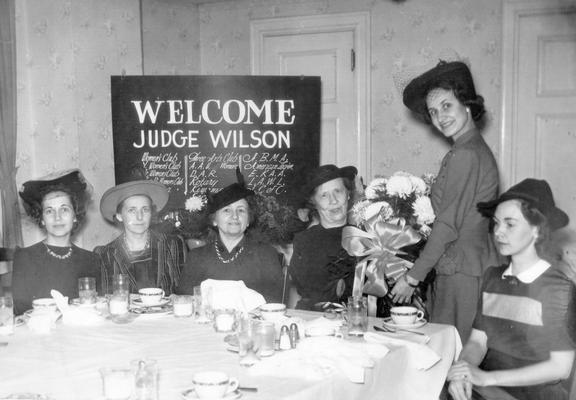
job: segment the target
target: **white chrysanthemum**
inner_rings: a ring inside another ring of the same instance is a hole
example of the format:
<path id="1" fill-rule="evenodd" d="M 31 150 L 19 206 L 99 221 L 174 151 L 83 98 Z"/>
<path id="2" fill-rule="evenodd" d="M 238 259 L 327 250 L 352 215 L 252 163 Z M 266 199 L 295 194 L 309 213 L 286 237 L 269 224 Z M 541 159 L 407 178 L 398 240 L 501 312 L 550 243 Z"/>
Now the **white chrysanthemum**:
<path id="1" fill-rule="evenodd" d="M 427 189 L 427 186 L 425 182 L 422 178 L 412 175 L 409 178 L 412 185 L 413 190 L 416 195 L 420 196 L 426 193 Z"/>
<path id="2" fill-rule="evenodd" d="M 185 203 L 185 209 L 190 212 L 197 211 L 201 210 L 204 206 L 205 202 L 203 198 L 198 196 L 193 196 L 189 198 L 188 198 Z"/>
<path id="3" fill-rule="evenodd" d="M 365 221 L 365 209 L 371 202 L 367 200 L 363 200 L 358 202 L 353 205 L 349 212 L 349 223 L 357 226 L 361 226 Z"/>
<path id="4" fill-rule="evenodd" d="M 380 193 L 386 193 L 386 186 L 387 178 L 374 178 L 365 189 L 365 197 L 369 200 L 375 200 L 380 197 Z"/>
<path id="5" fill-rule="evenodd" d="M 413 187 L 410 179 L 408 174 L 400 172 L 395 174 L 389 178 L 386 184 L 386 189 L 389 195 L 395 195 L 401 198 L 405 198 L 412 193 Z"/>
<path id="6" fill-rule="evenodd" d="M 426 225 L 422 225 L 419 230 L 420 234 L 422 234 L 424 238 L 428 238 L 430 236 L 432 229 L 430 226 Z"/>
<path id="7" fill-rule="evenodd" d="M 426 196 L 417 197 L 413 204 L 414 214 L 417 218 L 417 224 L 425 225 L 433 223 L 435 216 L 431 203 L 430 198 Z"/>

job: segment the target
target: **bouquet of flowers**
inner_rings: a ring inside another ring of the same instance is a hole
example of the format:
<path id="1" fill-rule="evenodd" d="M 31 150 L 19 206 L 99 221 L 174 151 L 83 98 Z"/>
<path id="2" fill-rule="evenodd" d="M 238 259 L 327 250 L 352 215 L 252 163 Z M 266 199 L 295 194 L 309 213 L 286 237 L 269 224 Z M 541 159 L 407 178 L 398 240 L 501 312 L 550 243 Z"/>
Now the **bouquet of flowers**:
<path id="1" fill-rule="evenodd" d="M 194 195 L 186 200 L 184 208 L 171 210 L 162 215 L 159 230 L 173 234 L 177 234 L 181 236 L 185 239 L 200 239 L 205 238 L 208 232 L 208 223 L 207 200 L 206 195 Z"/>
<path id="2" fill-rule="evenodd" d="M 256 194 L 253 199 L 253 206 L 256 217 L 254 226 L 251 230 L 251 235 L 260 242 L 267 243 L 276 246 L 284 246 L 292 242 L 294 234 L 305 227 L 303 222 L 299 220 L 295 208 L 281 202 L 274 196 L 267 196 L 260 194 Z"/>
<path id="3" fill-rule="evenodd" d="M 377 177 L 365 188 L 363 197 L 350 209 L 349 222 L 354 226 L 346 226 L 343 231 L 342 244 L 349 254 L 363 258 L 356 266 L 353 294 L 358 295 L 364 293 L 379 297 L 385 296 L 388 291 L 388 283 L 397 279 L 405 273 L 413 264 L 406 259 L 416 259 L 408 250 L 419 250 L 429 235 L 435 218 L 429 195 L 434 176 L 429 174 L 422 177 L 415 176 L 407 172 L 399 171 L 388 177 Z"/>

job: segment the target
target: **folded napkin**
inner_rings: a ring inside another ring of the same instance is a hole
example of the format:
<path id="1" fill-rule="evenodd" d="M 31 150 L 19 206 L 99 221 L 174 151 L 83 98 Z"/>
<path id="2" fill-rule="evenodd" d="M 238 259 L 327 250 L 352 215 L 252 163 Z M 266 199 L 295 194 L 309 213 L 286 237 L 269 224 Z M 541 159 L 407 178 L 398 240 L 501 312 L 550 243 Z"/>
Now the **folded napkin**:
<path id="1" fill-rule="evenodd" d="M 201 287 L 203 302 L 205 301 L 214 309 L 234 309 L 246 313 L 266 303 L 265 298 L 259 293 L 247 287 L 243 281 L 219 280 L 207 279 L 201 283 Z"/>
<path id="2" fill-rule="evenodd" d="M 423 336 L 411 334 L 407 334 L 400 337 L 396 337 L 399 334 L 394 334 L 395 338 L 390 335 L 385 333 L 367 332 L 364 335 L 364 340 L 369 343 L 377 343 L 389 347 L 404 347 L 408 349 L 411 363 L 419 370 L 427 370 L 442 359 L 431 349 L 425 344 L 431 339 L 427 336 Z"/>
<path id="3" fill-rule="evenodd" d="M 89 326 L 96 325 L 103 322 L 104 318 L 100 314 L 95 308 L 71 307 L 68 302 L 68 297 L 64 296 L 57 290 L 51 290 L 51 296 L 56 302 L 58 308 L 62 314 L 62 320 L 64 325 L 85 326 Z"/>
<path id="4" fill-rule="evenodd" d="M 375 364 L 375 360 L 384 357 L 389 351 L 385 346 L 364 342 L 354 342 L 331 336 L 303 338 L 295 349 L 275 353 L 274 357 L 264 358 L 250 369 L 250 373 L 254 375 L 262 375 L 303 378 L 311 380 L 323 379 L 327 376 L 338 372 L 343 374 L 353 383 L 364 383 L 365 368 L 372 368 Z"/>

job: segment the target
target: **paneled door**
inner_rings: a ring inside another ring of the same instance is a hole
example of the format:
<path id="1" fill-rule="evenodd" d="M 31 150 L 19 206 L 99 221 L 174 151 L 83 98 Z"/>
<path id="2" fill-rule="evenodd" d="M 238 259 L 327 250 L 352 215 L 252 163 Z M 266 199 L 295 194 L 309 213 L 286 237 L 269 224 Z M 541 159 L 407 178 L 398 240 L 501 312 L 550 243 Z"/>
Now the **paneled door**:
<path id="1" fill-rule="evenodd" d="M 258 75 L 320 76 L 322 85 L 321 147 L 320 164 L 332 163 L 339 166 L 356 165 L 361 175 L 368 179 L 370 164 L 368 142 L 368 102 L 367 42 L 359 39 L 365 37 L 369 31 L 367 14 L 357 13 L 306 17 L 273 19 L 253 21 L 251 25 L 252 73 Z"/>
<path id="2" fill-rule="evenodd" d="M 504 5 L 504 109 L 502 165 L 506 188 L 527 177 L 546 179 L 550 184 L 560 207 L 569 214 L 572 228 L 576 227 L 576 1 L 557 0 L 532 0 L 523 2 L 507 1 Z"/>

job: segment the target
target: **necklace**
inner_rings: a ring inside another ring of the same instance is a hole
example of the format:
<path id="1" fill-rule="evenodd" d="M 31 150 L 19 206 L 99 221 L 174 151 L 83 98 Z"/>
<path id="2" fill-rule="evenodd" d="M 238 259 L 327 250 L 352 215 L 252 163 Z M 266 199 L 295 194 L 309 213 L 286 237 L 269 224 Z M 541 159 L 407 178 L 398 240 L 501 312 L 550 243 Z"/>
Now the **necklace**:
<path id="1" fill-rule="evenodd" d="M 48 254 L 53 257 L 58 259 L 63 260 L 69 258 L 72 254 L 72 247 L 69 247 L 68 252 L 65 254 L 61 255 L 56 253 L 49 248 L 47 244 L 43 242 L 46 248 Z"/>
<path id="2" fill-rule="evenodd" d="M 217 241 L 215 241 L 214 244 L 215 250 L 218 258 L 222 263 L 226 264 L 230 263 L 236 259 L 242 252 L 244 248 L 242 245 L 235 254 L 231 257 L 227 259 L 224 259 L 221 254 Z"/>

